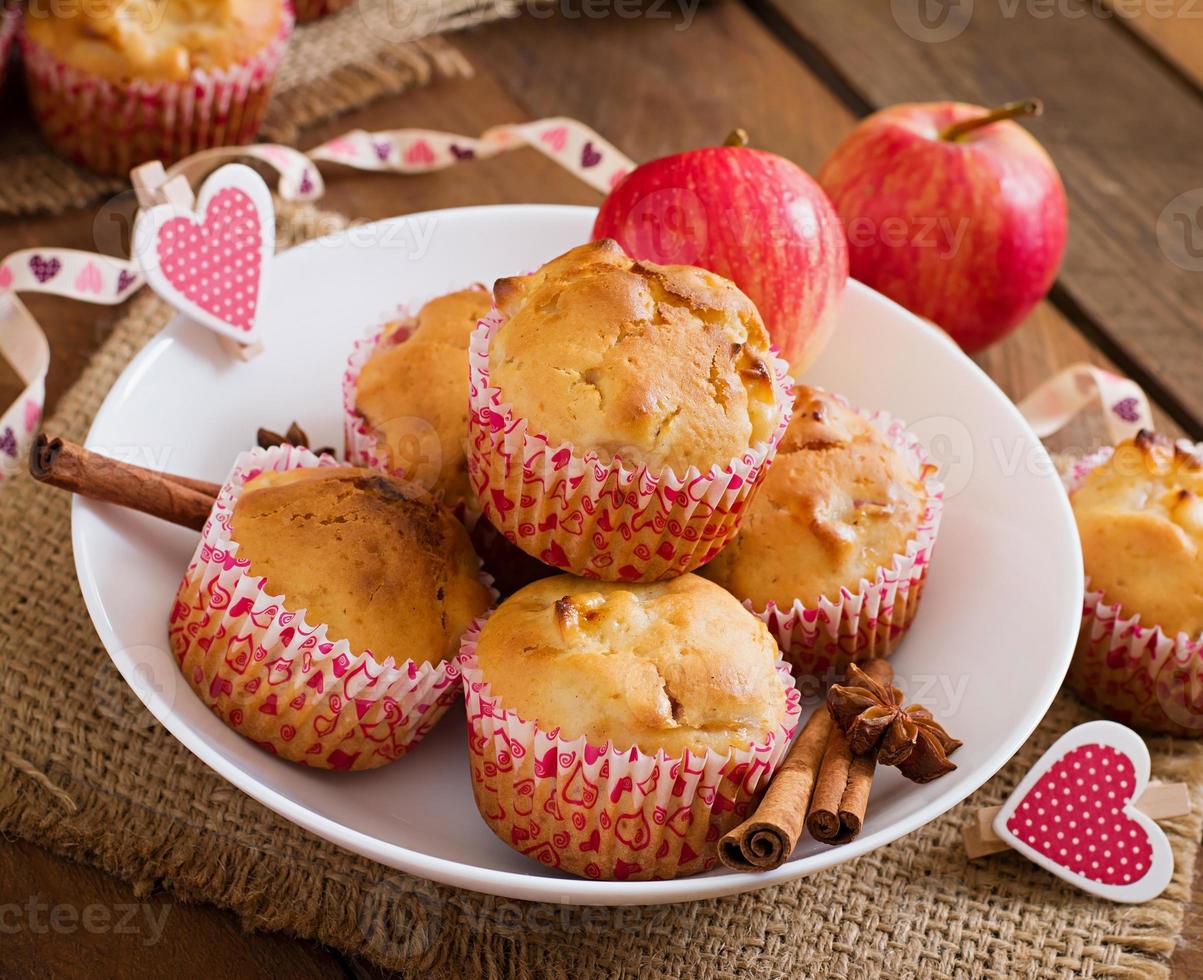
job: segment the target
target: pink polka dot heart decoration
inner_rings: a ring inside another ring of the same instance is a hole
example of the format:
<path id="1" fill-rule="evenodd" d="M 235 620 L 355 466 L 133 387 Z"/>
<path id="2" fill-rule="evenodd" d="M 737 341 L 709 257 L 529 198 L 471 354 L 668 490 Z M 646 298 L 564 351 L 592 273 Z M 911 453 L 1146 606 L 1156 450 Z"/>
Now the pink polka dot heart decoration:
<path id="1" fill-rule="evenodd" d="M 247 345 L 258 341 L 257 327 L 270 259 L 274 253 L 275 226 L 274 209 L 269 189 L 256 172 L 241 164 L 231 164 L 214 171 L 201 188 L 195 212 L 168 203 L 140 212 L 134 231 L 134 254 L 150 286 L 171 305 L 200 324 Z"/>
<path id="2" fill-rule="evenodd" d="M 1106 720 L 1079 725 L 1060 738 L 1028 773 L 995 818 L 993 829 L 1006 843 L 1036 863 L 1081 889 L 1114 901 L 1143 902 L 1160 895 L 1172 876 L 1173 858 L 1167 837 L 1151 818 L 1132 807 L 1148 783 L 1150 767 L 1148 749 L 1133 730 Z"/>

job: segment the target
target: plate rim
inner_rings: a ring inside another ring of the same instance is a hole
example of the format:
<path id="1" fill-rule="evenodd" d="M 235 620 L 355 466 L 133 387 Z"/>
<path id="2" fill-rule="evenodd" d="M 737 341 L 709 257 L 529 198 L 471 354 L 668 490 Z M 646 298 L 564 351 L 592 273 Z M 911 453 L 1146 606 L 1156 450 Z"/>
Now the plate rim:
<path id="1" fill-rule="evenodd" d="M 987 782 L 1014 756 L 1047 713 L 1067 673 L 1077 637 L 1079 617 L 1069 616 L 1055 648 L 1062 651 L 1059 662 L 1046 665 L 1042 685 L 1008 738 L 999 743 L 971 779 L 940 794 L 910 816 L 876 832 L 763 873 L 739 872 L 656 881 L 624 882 L 560 878 L 468 865 L 380 839 L 310 810 L 224 759 L 201 735 L 169 709 L 157 712 L 158 701 L 135 682 L 112 651 L 123 649 L 115 628 L 106 615 L 95 575 L 85 556 L 81 516 L 95 505 L 76 495 L 71 508 L 72 543 L 77 577 L 88 613 L 111 661 L 148 711 L 173 737 L 224 780 L 290 822 L 328 842 L 388 867 L 447 885 L 510 899 L 584 905 L 613 906 L 651 905 L 708 899 L 760 889 L 799 879 L 860 857 L 907 835 L 951 810 Z M 274 262 L 301 251 L 323 247 L 363 229 L 395 222 L 477 212 L 586 216 L 598 210 L 589 206 L 545 204 L 496 204 L 439 209 L 386 218 L 310 240 L 277 255 Z M 1048 452 L 1012 401 L 976 363 L 962 353 L 948 336 L 881 294 L 850 278 L 847 290 L 866 294 L 956 350 L 983 383 L 994 391 L 1024 437 L 1043 454 Z M 84 445 L 91 445 L 94 433 L 116 409 L 121 393 L 173 340 L 166 336 L 184 317 L 177 315 L 143 345 L 114 381 L 94 417 Z M 1075 525 L 1066 493 L 1057 494 L 1057 508 L 1071 529 Z M 1075 533 L 1077 590 L 1084 591 L 1080 546 Z M 1043 466 L 1040 478 L 1061 485 L 1054 468 Z"/>

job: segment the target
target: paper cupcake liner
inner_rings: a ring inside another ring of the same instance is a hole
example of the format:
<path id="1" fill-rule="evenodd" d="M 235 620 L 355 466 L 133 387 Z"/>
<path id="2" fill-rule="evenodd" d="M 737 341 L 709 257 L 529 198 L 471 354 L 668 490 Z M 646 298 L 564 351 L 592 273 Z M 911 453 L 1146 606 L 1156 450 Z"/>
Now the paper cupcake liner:
<path id="1" fill-rule="evenodd" d="M 298 23 L 307 23 L 340 11 L 350 6 L 355 0 L 294 0 L 293 4 Z"/>
<path id="2" fill-rule="evenodd" d="M 186 81 L 115 81 L 72 67 L 23 32 L 20 37 L 30 102 L 45 139 L 74 160 L 99 172 L 125 176 L 138 164 L 157 158 L 167 165 L 205 148 L 251 143 L 259 130 L 270 96 L 272 85 L 294 24 L 291 4 L 285 3 L 279 34 L 258 54 L 247 62 L 219 71 L 194 71 Z"/>
<path id="3" fill-rule="evenodd" d="M 1087 578 L 1081 631 L 1066 681 L 1084 701 L 1118 721 L 1155 732 L 1190 737 L 1203 737 L 1203 636 L 1193 638 L 1184 633 L 1171 637 L 1159 627 L 1140 625 L 1140 614 L 1127 615 L 1118 603 L 1110 603 L 1102 591 L 1091 589 Z M 1109 459 L 1114 447 L 1106 447 L 1076 462 L 1064 480 L 1070 493 L 1079 487 L 1091 469 Z"/>
<path id="4" fill-rule="evenodd" d="M 442 446 L 434 430 L 415 432 L 415 438 L 421 441 L 420 452 L 426 463 L 419 471 L 394 468 L 381 450 L 375 430 L 357 409 L 357 388 L 360 375 L 364 367 L 379 347 L 385 331 L 395 323 L 399 324 L 389 341 L 394 345 L 406 342 L 415 326 L 413 317 L 400 315 L 397 320 L 375 327 L 353 345 L 342 379 L 342 398 L 346 460 L 353 465 L 378 470 L 399 478 L 418 483 L 429 489 L 433 488 L 440 475 L 442 459 Z M 479 508 L 473 499 L 456 504 L 453 508 L 455 515 L 471 530 L 480 516 Z"/>
<path id="5" fill-rule="evenodd" d="M 775 377 L 780 422 L 766 443 L 753 447 L 720 469 L 716 466 L 704 474 L 693 466 L 681 477 L 670 469 L 653 473 L 646 465 L 633 468 L 568 443 L 553 444 L 548 435 L 530 432 L 526 420 L 517 417 L 489 381 L 488 353 L 490 341 L 503 318 L 495 308 L 473 331 L 469 349 L 469 475 L 484 514 L 513 543 L 546 564 L 583 576 L 614 581 L 652 581 L 674 577 L 702 566 L 732 538 L 788 424 L 792 402 L 792 386 L 787 364 L 773 353 L 769 361 Z"/>
<path id="6" fill-rule="evenodd" d="M 220 493 L 176 597 L 169 624 L 170 643 L 184 677 L 203 702 L 229 726 L 268 751 L 295 762 L 322 769 L 363 770 L 387 764 L 414 747 L 438 721 L 459 692 L 459 671 L 455 663 L 378 662 L 370 653 L 352 651 L 348 640 L 329 637 L 326 625 L 309 623 L 305 610 L 287 607 L 286 597 L 265 592 L 266 579 L 251 574 L 230 533 L 231 516 L 246 481 L 260 472 L 341 465 L 328 456 L 319 458 L 306 449 L 284 446 L 241 453 Z"/>
<path id="7" fill-rule="evenodd" d="M 888 566 L 878 567 L 872 579 L 862 578 L 855 590 L 843 587 L 835 598 L 820 597 L 817 606 L 809 607 L 797 599 L 789 607 L 779 607 L 773 601 L 760 611 L 747 601 L 743 603 L 767 624 L 801 683 L 814 681 L 824 685 L 841 678 L 850 663 L 888 657 L 909 627 L 916 615 L 941 520 L 944 490 L 937 476 L 937 468 L 918 439 L 908 432 L 904 423 L 881 411 L 859 413 L 886 437 L 924 487 L 927 503 L 913 538 L 908 542 L 905 551 L 895 555 Z M 836 394 L 835 398 L 849 408 L 847 401 Z"/>
<path id="8" fill-rule="evenodd" d="M 0 92 L 3 92 L 9 61 L 9 57 L 21 18 L 21 8 L 8 0 L 0 0 Z"/>
<path id="9" fill-rule="evenodd" d="M 785 662 L 778 661 L 778 672 L 786 698 L 786 715 L 777 729 L 749 749 L 676 756 L 588 743 L 583 736 L 570 741 L 521 718 L 492 695 L 475 659 L 482 618 L 464 634 L 459 665 L 463 676 L 473 792 L 482 817 L 499 838 L 519 852 L 547 866 L 588 878 L 626 880 L 666 879 L 705 871 L 716 865 L 718 840 L 750 814 L 785 755 L 800 718 L 800 696 Z"/>

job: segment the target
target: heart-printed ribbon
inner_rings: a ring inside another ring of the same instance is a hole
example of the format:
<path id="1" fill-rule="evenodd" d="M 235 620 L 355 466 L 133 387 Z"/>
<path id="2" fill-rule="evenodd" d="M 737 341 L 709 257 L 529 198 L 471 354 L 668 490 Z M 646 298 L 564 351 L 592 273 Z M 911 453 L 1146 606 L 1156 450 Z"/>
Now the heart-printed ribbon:
<path id="1" fill-rule="evenodd" d="M 994 818 L 993 831 L 1011 847 L 1064 880 L 1094 895 L 1121 902 L 1144 902 L 1159 895 L 1169 883 L 1173 870 L 1173 857 L 1167 837 L 1152 819 L 1132 806 L 1149 784 L 1150 757 L 1144 741 L 1130 728 L 1108 721 L 1095 721 L 1074 728 L 1061 737 L 1038 761 Z"/>
<path id="2" fill-rule="evenodd" d="M 134 231 L 135 256 L 149 285 L 172 306 L 219 333 L 246 345 L 257 341 L 257 318 L 261 309 L 269 262 L 275 250 L 275 217 L 270 192 L 258 174 L 243 164 L 230 164 L 215 171 L 202 186 L 194 212 L 174 204 L 161 204 L 140 213 Z"/>

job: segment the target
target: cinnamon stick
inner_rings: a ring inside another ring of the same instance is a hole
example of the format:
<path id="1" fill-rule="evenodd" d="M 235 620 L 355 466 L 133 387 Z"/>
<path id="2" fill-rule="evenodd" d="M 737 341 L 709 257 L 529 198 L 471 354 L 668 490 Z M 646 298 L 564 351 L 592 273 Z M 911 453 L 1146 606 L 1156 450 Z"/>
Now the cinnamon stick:
<path id="1" fill-rule="evenodd" d="M 840 844 L 854 839 L 862 828 L 876 765 L 876 753 L 860 755 L 853 753 L 848 736 L 837 726 L 833 726 L 821 761 L 814 792 L 806 822 L 807 830 L 814 839 L 827 844 Z M 893 671 L 887 660 L 880 659 L 869 662 L 862 668 L 872 679 L 884 685 L 892 684 Z"/>
<path id="2" fill-rule="evenodd" d="M 49 439 L 42 433 L 31 448 L 28 467 L 35 480 L 96 500 L 130 508 L 194 530 L 202 529 L 220 489 L 219 485 L 191 478 L 162 473 L 109 458 L 62 439 Z"/>
<path id="3" fill-rule="evenodd" d="M 834 724 L 828 711 L 821 703 L 810 717 L 772 781 L 755 813 L 720 840 L 719 856 L 722 863 L 734 871 L 766 871 L 780 866 L 791 854 L 800 836 L 822 756 Z"/>

